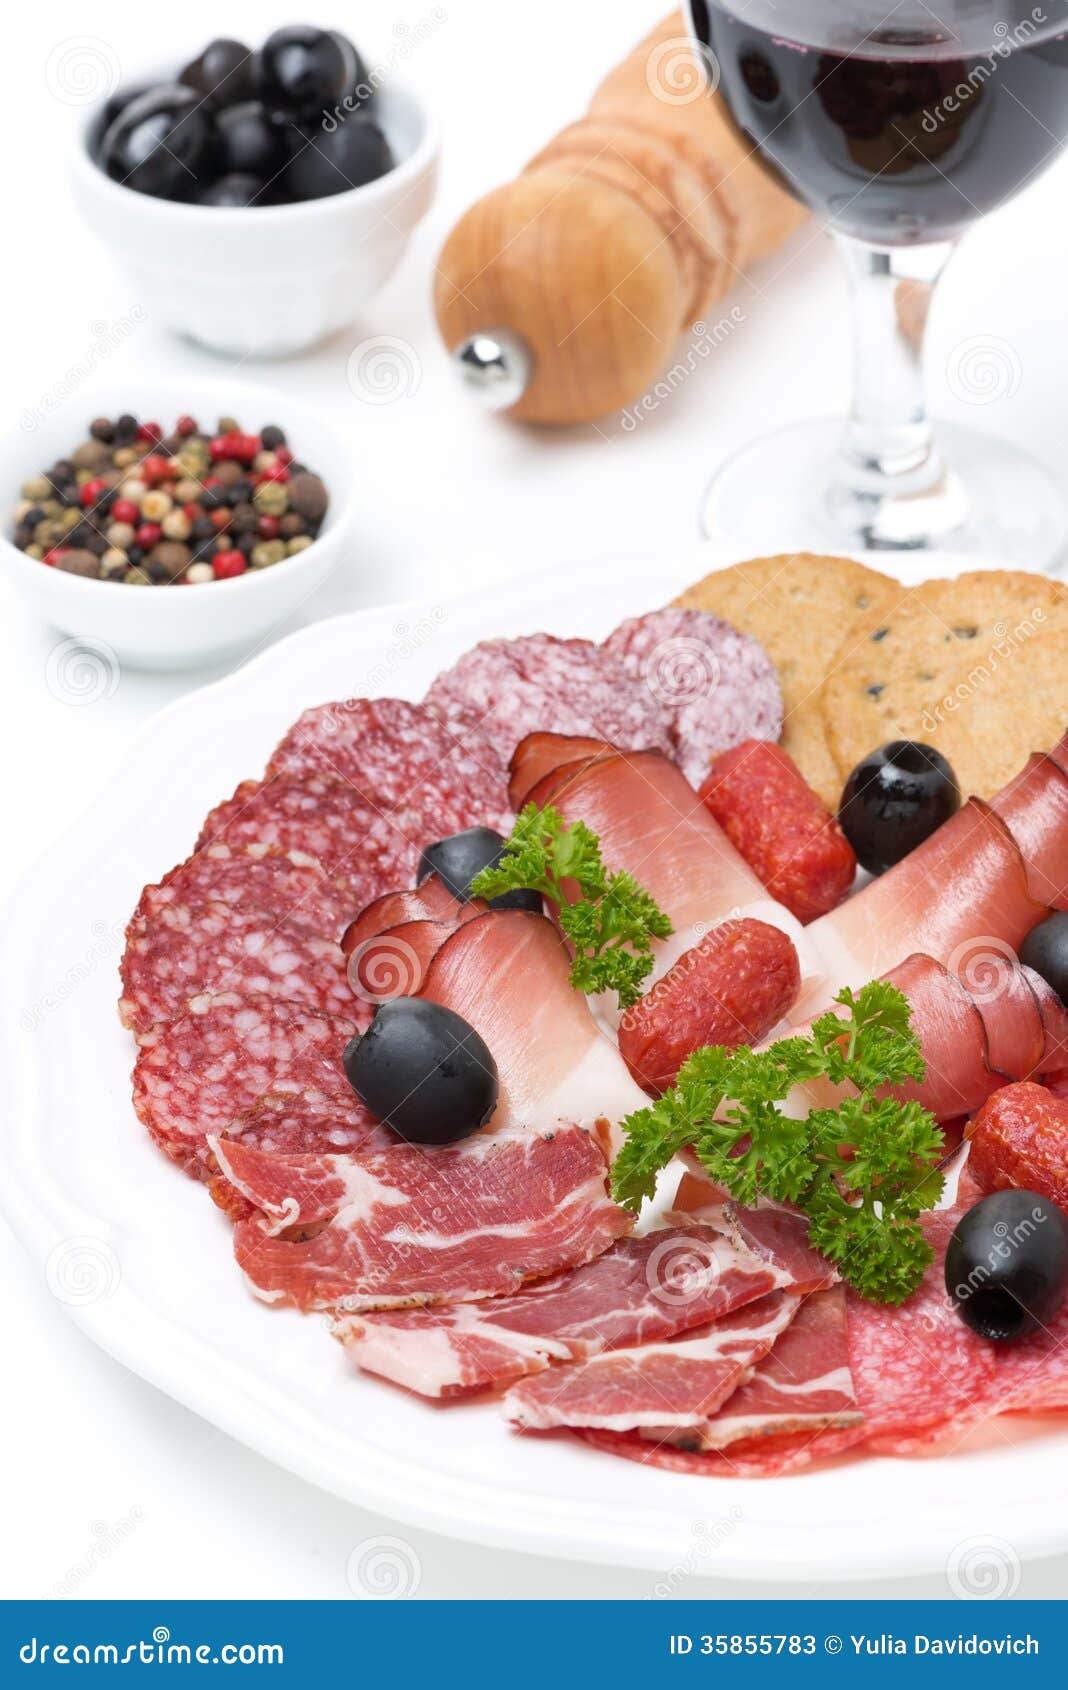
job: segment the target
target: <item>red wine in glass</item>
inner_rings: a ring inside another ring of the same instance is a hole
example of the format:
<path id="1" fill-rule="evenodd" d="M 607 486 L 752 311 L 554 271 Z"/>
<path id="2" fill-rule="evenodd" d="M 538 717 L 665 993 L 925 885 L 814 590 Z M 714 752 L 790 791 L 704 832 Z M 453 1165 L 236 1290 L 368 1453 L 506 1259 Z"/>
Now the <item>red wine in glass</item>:
<path id="1" fill-rule="evenodd" d="M 712 87 L 749 151 L 840 238 L 857 306 L 857 398 L 833 469 L 833 434 L 822 424 L 761 454 L 760 444 L 739 455 L 710 490 L 705 509 L 705 530 L 722 535 L 761 486 L 766 501 L 778 463 L 784 502 L 806 501 L 797 541 L 812 539 L 813 524 L 855 546 L 1000 550 L 1005 557 L 1047 562 L 1064 541 L 1062 498 L 1038 467 L 1011 449 L 957 429 L 946 461 L 935 442 L 923 403 L 919 348 L 931 290 L 956 242 L 975 222 L 1005 202 L 1060 156 L 1068 129 L 1068 5 L 1058 0 L 1039 5 L 979 0 L 905 0 L 898 6 L 867 0 L 690 0 L 690 20 Z"/>

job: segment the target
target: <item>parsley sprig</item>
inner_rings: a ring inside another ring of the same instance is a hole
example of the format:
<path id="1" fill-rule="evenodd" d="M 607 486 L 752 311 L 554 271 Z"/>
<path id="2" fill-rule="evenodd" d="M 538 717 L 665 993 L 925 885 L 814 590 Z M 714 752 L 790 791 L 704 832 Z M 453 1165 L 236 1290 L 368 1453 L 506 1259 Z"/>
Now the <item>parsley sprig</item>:
<path id="1" fill-rule="evenodd" d="M 596 834 L 582 821 L 567 825 L 557 809 L 529 804 L 520 812 L 499 862 L 476 875 L 470 895 L 488 900 L 518 889 L 532 889 L 557 905 L 559 926 L 574 948 L 570 982 L 585 994 L 616 991 L 621 1008 L 629 1008 L 642 997 L 643 983 L 653 966 L 651 939 L 668 937 L 673 930 L 669 919 L 629 873 L 606 871 Z"/>
<path id="2" fill-rule="evenodd" d="M 915 1290 L 933 1256 L 916 1219 L 939 1200 L 944 1179 L 937 1164 L 942 1142 L 934 1118 L 916 1102 L 876 1094 L 924 1077 L 925 1067 L 904 994 L 885 981 L 874 981 L 854 993 L 846 987 L 835 999 L 847 1015 L 828 1012 L 805 1034 L 786 1038 L 761 1051 L 710 1046 L 697 1051 L 681 1066 L 676 1083 L 659 1101 L 623 1120 L 626 1142 L 615 1160 L 612 1176 L 616 1200 L 636 1211 L 653 1192 L 657 1173 L 683 1148 L 690 1146 L 711 1179 L 744 1205 L 762 1196 L 798 1206 L 809 1218 L 809 1240 L 860 1294 L 876 1302 L 899 1304 Z M 795 1086 L 819 1077 L 850 1089 L 831 1107 L 813 1109 L 805 1119 L 794 1119 L 779 1107 Z"/>

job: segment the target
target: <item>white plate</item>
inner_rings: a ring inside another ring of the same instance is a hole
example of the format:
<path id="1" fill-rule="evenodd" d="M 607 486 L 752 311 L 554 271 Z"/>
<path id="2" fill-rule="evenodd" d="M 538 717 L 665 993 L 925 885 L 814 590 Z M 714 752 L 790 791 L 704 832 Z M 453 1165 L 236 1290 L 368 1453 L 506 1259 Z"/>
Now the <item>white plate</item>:
<path id="1" fill-rule="evenodd" d="M 509 1432 L 494 1404 L 439 1409 L 354 1371 L 316 1319 L 264 1307 L 249 1296 L 230 1256 L 228 1225 L 193 1182 L 183 1180 L 155 1150 L 132 1112 L 128 1080 L 134 1051 L 114 1012 L 122 929 L 141 888 L 186 854 L 209 807 L 262 765 L 277 738 L 303 707 L 363 690 L 420 697 L 434 674 L 482 637 L 540 630 L 601 636 L 623 616 L 661 602 L 719 559 L 707 552 L 650 567 L 574 569 L 458 602 L 374 609 L 317 625 L 284 641 L 232 676 L 179 702 L 149 724 L 111 786 L 71 833 L 43 860 L 13 902 L 4 954 L 5 1210 L 53 1288 L 83 1329 L 122 1363 L 263 1454 L 327 1490 L 408 1522 L 479 1542 L 618 1564 L 768 1580 L 886 1576 L 942 1569 L 969 1539 L 1004 1538 L 1018 1555 L 1052 1553 L 1068 1544 L 1062 1493 L 1068 1441 L 1048 1425 L 1001 1425 L 949 1459 L 854 1461 L 780 1480 L 702 1479 L 639 1467 L 562 1438 L 522 1438 Z"/>

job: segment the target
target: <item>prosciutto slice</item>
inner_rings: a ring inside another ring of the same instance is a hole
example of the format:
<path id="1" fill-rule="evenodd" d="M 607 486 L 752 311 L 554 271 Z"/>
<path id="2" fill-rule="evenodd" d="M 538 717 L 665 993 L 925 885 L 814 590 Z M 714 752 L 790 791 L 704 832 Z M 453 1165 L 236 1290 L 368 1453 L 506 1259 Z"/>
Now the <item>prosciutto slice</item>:
<path id="1" fill-rule="evenodd" d="M 607 741 L 592 737 L 540 732 L 527 735 L 517 746 L 511 758 L 508 796 L 513 809 L 518 813 L 540 782 L 566 766 L 574 770 L 583 765 L 617 753 L 618 749 Z"/>
<path id="2" fill-rule="evenodd" d="M 586 1359 L 599 1353 L 663 1340 L 726 1314 L 765 1295 L 790 1279 L 739 1243 L 711 1226 L 689 1223 L 617 1241 L 596 1260 L 533 1285 L 514 1296 L 434 1308 L 338 1319 L 333 1330 L 357 1365 L 431 1398 L 453 1398 L 500 1387 L 557 1363 Z"/>
<path id="3" fill-rule="evenodd" d="M 833 911 L 810 924 L 805 934 L 826 964 L 826 977 L 801 993 L 791 1014 L 791 1022 L 806 1021 L 827 1008 L 835 992 L 845 984 L 855 987 L 894 968 L 903 958 L 919 951 L 957 971 L 977 954 L 1013 952 L 1049 908 L 1029 884 L 1027 864 L 1006 820 L 992 807 L 974 798 L 906 858 Z"/>
<path id="4" fill-rule="evenodd" d="M 1056 909 L 1068 909 L 1068 738 L 1067 734 L 1052 753 L 1032 755 L 1025 767 L 991 803 L 1011 833 L 1025 860 L 1030 891 L 1037 901 Z"/>
<path id="5" fill-rule="evenodd" d="M 796 1315 L 801 1297 L 780 1289 L 709 1325 L 698 1333 L 674 1341 L 647 1344 L 636 1349 L 607 1353 L 590 1361 L 526 1379 L 509 1392 L 504 1405 L 513 1424 L 523 1430 L 563 1427 L 588 1427 L 619 1432 L 647 1427 L 667 1428 L 688 1427 L 711 1414 L 741 1385 Z"/>
<path id="6" fill-rule="evenodd" d="M 342 951 L 350 957 L 371 939 L 402 924 L 428 920 L 453 922 L 465 908 L 480 911 L 486 906 L 476 903 L 464 906 L 449 890 L 437 875 L 430 875 L 418 888 L 390 891 L 376 898 L 363 909 L 347 927 L 341 941 Z"/>
<path id="7" fill-rule="evenodd" d="M 517 1125 L 549 1127 L 556 1121 L 607 1121 L 611 1126 L 649 1101 L 628 1073 L 616 1046 L 598 1027 L 584 998 L 569 983 L 570 957 L 557 929 L 545 916 L 519 911 L 490 911 L 461 926 L 436 953 L 427 970 L 420 995 L 452 1009 L 474 1026 L 496 1058 L 500 1085 L 499 1103 L 488 1129 L 494 1131 Z"/>
<path id="8" fill-rule="evenodd" d="M 650 986 L 716 925 L 727 917 L 753 916 L 785 931 L 797 946 L 804 978 L 812 973 L 812 951 L 796 918 L 772 898 L 669 758 L 655 750 L 573 760 L 544 775 L 528 794 L 531 801 L 555 806 L 568 822 L 585 821 L 598 836 L 607 867 L 632 873 L 669 917 L 675 932 L 668 940 L 653 942 L 656 962 Z M 538 758 L 547 762 L 548 748 L 538 745 Z"/>
<path id="9" fill-rule="evenodd" d="M 479 915 L 478 907 L 467 905 L 449 919 L 406 921 L 366 939 L 348 958 L 347 973 L 350 986 L 356 995 L 366 1002 L 377 1004 L 397 997 L 419 995 L 432 959 L 448 938 L 461 926 Z"/>
<path id="10" fill-rule="evenodd" d="M 254 1293 L 264 1300 L 309 1309 L 338 1308 L 347 1311 L 465 1300 L 513 1292 L 524 1282 L 594 1258 L 628 1230 L 633 1219 L 607 1198 L 605 1150 L 596 1133 L 572 1124 L 547 1132 L 478 1136 L 459 1145 L 432 1149 L 404 1146 L 343 1156 L 275 1156 L 220 1139 L 211 1142 L 223 1174 L 266 1218 L 241 1222 L 234 1232 L 235 1256 Z M 324 1221 L 329 1221 L 310 1237 L 282 1237 L 279 1230 Z"/>
<path id="11" fill-rule="evenodd" d="M 807 1297 L 792 1322 L 750 1377 L 724 1403 L 715 1415 L 680 1433 L 643 1433 L 648 1437 L 672 1437 L 687 1448 L 719 1451 L 739 1441 L 811 1433 L 830 1427 L 857 1426 L 862 1421 L 849 1368 L 845 1292 L 840 1285 Z"/>

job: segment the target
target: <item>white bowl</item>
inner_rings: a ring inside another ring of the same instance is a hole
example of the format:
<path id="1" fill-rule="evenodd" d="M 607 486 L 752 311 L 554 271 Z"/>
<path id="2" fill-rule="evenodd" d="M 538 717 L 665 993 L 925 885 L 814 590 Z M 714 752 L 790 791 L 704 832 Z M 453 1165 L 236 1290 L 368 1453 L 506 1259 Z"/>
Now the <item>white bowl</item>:
<path id="1" fill-rule="evenodd" d="M 431 204 L 437 176 L 438 124 L 411 91 L 392 85 L 379 91 L 377 115 L 399 162 L 378 180 L 326 198 L 287 205 L 231 209 L 182 204 L 148 196 L 112 181 L 90 156 L 89 143 L 102 109 L 94 106 L 80 126 L 73 157 L 76 199 L 91 227 L 122 260 L 136 286 L 138 299 L 153 318 L 214 350 L 236 356 L 282 357 L 307 348 L 353 321 L 396 268 L 411 235 Z M 158 73 L 163 81 L 176 74 L 175 64 Z"/>
<path id="2" fill-rule="evenodd" d="M 137 383 L 81 389 L 43 424 L 11 438 L 0 462 L 0 566 L 32 602 L 46 621 L 74 638 L 95 643 L 120 666 L 164 671 L 195 667 L 241 656 L 285 627 L 287 620 L 346 559 L 351 528 L 353 463 L 338 434 L 317 413 L 276 393 L 224 377 L 217 382 L 193 381 L 179 385 Z M 20 496 L 21 483 L 69 453 L 86 436 L 93 416 L 116 416 L 126 411 L 169 428 L 183 411 L 195 414 L 203 427 L 212 426 L 220 415 L 233 414 L 243 428 L 257 429 L 272 422 L 283 428 L 296 456 L 323 479 L 330 499 L 322 530 L 311 546 L 275 565 L 227 580 L 146 587 L 79 577 L 29 557 L 11 542 L 12 510 Z"/>

